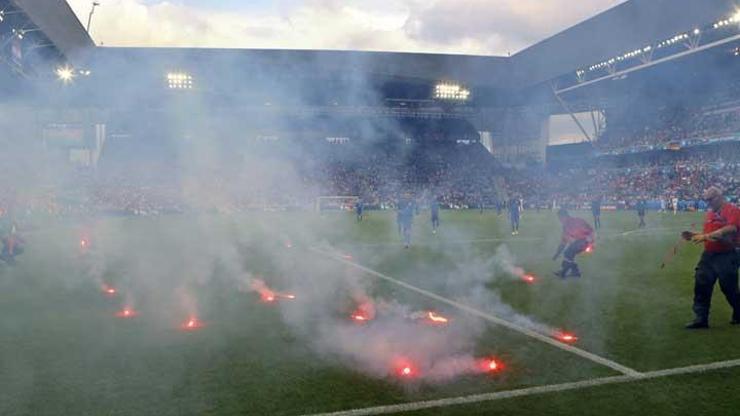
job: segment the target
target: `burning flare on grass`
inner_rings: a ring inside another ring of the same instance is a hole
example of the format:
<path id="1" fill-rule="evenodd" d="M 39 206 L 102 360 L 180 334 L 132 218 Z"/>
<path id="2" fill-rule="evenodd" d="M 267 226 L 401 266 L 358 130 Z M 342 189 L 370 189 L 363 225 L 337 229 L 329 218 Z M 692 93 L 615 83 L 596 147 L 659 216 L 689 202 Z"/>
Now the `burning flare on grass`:
<path id="1" fill-rule="evenodd" d="M 445 325 L 449 323 L 450 319 L 434 311 L 421 311 L 412 313 L 409 317 L 413 320 L 420 321 L 426 323 L 430 325 Z"/>
<path id="2" fill-rule="evenodd" d="M 280 237 L 280 238 L 284 247 L 288 249 L 293 248 L 293 243 L 291 239 L 286 235 L 284 235 Z"/>
<path id="3" fill-rule="evenodd" d="M 103 283 L 101 287 L 102 292 L 107 296 L 112 297 L 116 295 L 117 294 L 117 290 L 113 287 L 107 284 Z"/>
<path id="4" fill-rule="evenodd" d="M 394 360 L 393 369 L 393 373 L 402 378 L 413 378 L 418 376 L 419 372 L 417 368 L 411 361 L 406 358 L 398 358 Z"/>
<path id="5" fill-rule="evenodd" d="M 561 331 L 554 334 L 554 337 L 559 340 L 566 343 L 573 343 L 577 341 L 578 337 L 574 334 L 562 331 Z"/>
<path id="6" fill-rule="evenodd" d="M 350 318 L 354 321 L 360 323 L 370 321 L 374 319 L 376 314 L 375 305 L 368 299 L 364 299 L 366 300 L 361 301 L 354 311 L 351 313 Z"/>
<path id="7" fill-rule="evenodd" d="M 138 313 L 131 307 L 126 306 L 122 309 L 116 313 L 116 317 L 123 318 L 132 318 L 138 315 Z"/>
<path id="8" fill-rule="evenodd" d="M 428 319 L 432 322 L 436 324 L 446 324 L 449 322 L 448 318 L 447 318 L 436 313 L 430 310 L 427 314 Z"/>
<path id="9" fill-rule="evenodd" d="M 536 282 L 536 278 L 534 275 L 526 273 L 523 268 L 519 267 L 514 267 L 512 271 L 518 277 L 523 281 L 527 283 L 534 283 Z"/>
<path id="10" fill-rule="evenodd" d="M 268 287 L 264 281 L 260 279 L 252 279 L 250 283 L 250 289 L 258 293 L 260 297 L 261 301 L 268 303 L 274 302 L 278 299 L 287 299 L 292 300 L 296 298 L 296 296 L 292 294 L 280 293 L 275 291 Z"/>
<path id="11" fill-rule="evenodd" d="M 181 325 L 181 329 L 187 331 L 194 331 L 199 329 L 203 327 L 204 325 L 202 322 L 197 319 L 197 317 L 191 316 L 190 318 Z"/>

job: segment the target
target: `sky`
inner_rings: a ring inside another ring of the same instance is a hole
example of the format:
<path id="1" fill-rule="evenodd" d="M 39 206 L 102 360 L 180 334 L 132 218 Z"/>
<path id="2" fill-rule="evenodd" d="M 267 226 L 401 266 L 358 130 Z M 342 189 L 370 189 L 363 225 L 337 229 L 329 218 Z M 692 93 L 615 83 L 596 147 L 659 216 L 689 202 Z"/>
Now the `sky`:
<path id="1" fill-rule="evenodd" d="M 92 21 L 91 34 L 96 43 L 109 46 L 256 48 L 353 50 L 498 55 L 512 54 L 543 39 L 621 3 L 626 0 L 273 0 L 98 0 L 101 4 L 96 10 Z M 67 0 L 82 23 L 86 24 L 92 0 Z"/>

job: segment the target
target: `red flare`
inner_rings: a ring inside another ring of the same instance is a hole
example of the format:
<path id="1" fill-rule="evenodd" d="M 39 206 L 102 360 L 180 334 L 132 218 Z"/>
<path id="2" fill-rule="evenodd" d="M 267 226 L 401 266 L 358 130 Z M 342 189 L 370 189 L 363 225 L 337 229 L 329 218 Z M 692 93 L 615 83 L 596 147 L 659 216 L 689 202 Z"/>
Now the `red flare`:
<path id="1" fill-rule="evenodd" d="M 80 240 L 80 247 L 82 248 L 86 248 L 88 245 L 89 244 L 87 240 L 83 238 L 83 239 Z"/>
<path id="2" fill-rule="evenodd" d="M 181 329 L 182 329 L 186 331 L 194 331 L 199 329 L 203 327 L 205 325 L 195 317 L 191 317 L 181 325 Z"/>
<path id="3" fill-rule="evenodd" d="M 536 281 L 536 277 L 534 275 L 526 273 L 524 269 L 520 267 L 514 267 L 513 270 L 513 274 L 520 278 L 523 281 L 530 284 L 535 282 Z"/>
<path id="4" fill-rule="evenodd" d="M 342 254 L 341 257 L 346 260 L 351 260 L 353 259 L 352 255 L 348 254 Z"/>
<path id="5" fill-rule="evenodd" d="M 262 301 L 270 303 L 275 301 L 276 299 L 274 293 L 270 292 L 264 292 L 259 294 Z"/>
<path id="6" fill-rule="evenodd" d="M 113 287 L 109 285 L 105 284 L 104 283 L 101 287 L 102 292 L 107 296 L 112 297 L 116 295 L 117 294 L 117 290 Z"/>
<path id="7" fill-rule="evenodd" d="M 563 332 L 559 332 L 555 334 L 555 338 L 563 342 L 568 343 L 573 343 L 577 341 L 578 337 L 575 335 L 571 333 Z"/>
<path id="8" fill-rule="evenodd" d="M 354 320 L 358 322 L 365 322 L 370 320 L 371 319 L 364 315 L 363 315 L 361 311 L 355 311 L 357 312 L 353 313 L 350 317 Z"/>
<path id="9" fill-rule="evenodd" d="M 478 366 L 481 372 L 485 372 L 489 373 L 498 372 L 503 370 L 503 364 L 499 361 L 493 358 L 487 358 L 478 361 Z"/>
<path id="10" fill-rule="evenodd" d="M 395 359 L 394 368 L 394 373 L 398 376 L 402 378 L 413 378 L 417 376 L 419 372 L 415 365 L 405 358 Z"/>
<path id="11" fill-rule="evenodd" d="M 427 317 L 430 322 L 434 324 L 447 324 L 449 321 L 449 319 L 432 311 L 428 311 L 430 312 L 427 312 Z"/>
<path id="12" fill-rule="evenodd" d="M 116 317 L 123 318 L 132 318 L 138 315 L 138 314 L 133 308 L 129 307 L 124 307 L 123 309 L 116 313 Z"/>
<path id="13" fill-rule="evenodd" d="M 296 296 L 292 294 L 282 293 L 275 292 L 266 285 L 265 282 L 260 279 L 253 279 L 250 283 L 250 288 L 258 293 L 260 297 L 261 301 L 268 303 L 274 302 L 278 299 L 287 299 L 292 300 L 296 299 Z"/>
<path id="14" fill-rule="evenodd" d="M 362 323 L 373 320 L 375 316 L 375 307 L 372 303 L 368 301 L 364 301 L 358 305 L 356 309 L 351 313 L 350 317 L 354 322 Z"/>
<path id="15" fill-rule="evenodd" d="M 593 244 L 589 244 L 585 249 L 585 253 L 587 254 L 591 254 L 592 253 L 594 249 L 594 245 Z"/>

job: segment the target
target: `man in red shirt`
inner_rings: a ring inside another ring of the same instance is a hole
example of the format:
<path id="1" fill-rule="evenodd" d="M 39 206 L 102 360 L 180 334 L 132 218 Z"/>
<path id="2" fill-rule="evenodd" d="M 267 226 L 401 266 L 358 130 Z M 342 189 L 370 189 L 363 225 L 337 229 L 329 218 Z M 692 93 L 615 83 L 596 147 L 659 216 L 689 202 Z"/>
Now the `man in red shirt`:
<path id="1" fill-rule="evenodd" d="M 13 224 L 9 233 L 1 238 L 2 244 L 2 249 L 0 252 L 0 260 L 4 261 L 8 264 L 11 265 L 15 264 L 15 257 L 23 253 L 24 250 L 25 240 L 18 234 L 16 225 Z"/>
<path id="2" fill-rule="evenodd" d="M 561 243 L 552 260 L 556 260 L 565 249 L 564 258 L 561 264 L 561 270 L 554 274 L 562 279 L 570 276 L 577 277 L 581 276 L 580 270 L 575 260 L 575 256 L 586 250 L 592 245 L 594 238 L 594 233 L 592 228 L 585 220 L 575 217 L 571 217 L 565 208 L 558 211 L 558 216 L 563 228 Z"/>
<path id="3" fill-rule="evenodd" d="M 740 226 L 740 209 L 725 201 L 721 191 L 716 187 L 710 187 L 704 193 L 703 198 L 708 204 L 710 208 L 706 215 L 702 233 L 698 233 L 689 235 L 692 242 L 699 243 L 704 243 L 704 251 L 695 269 L 694 303 L 693 310 L 696 316 L 694 321 L 686 325 L 686 329 L 700 329 L 709 327 L 709 314 L 712 294 L 715 282 L 719 280 L 720 287 L 728 302 L 733 309 L 731 324 L 736 325 L 740 324 L 740 298 L 738 287 L 738 255 L 736 251 Z"/>

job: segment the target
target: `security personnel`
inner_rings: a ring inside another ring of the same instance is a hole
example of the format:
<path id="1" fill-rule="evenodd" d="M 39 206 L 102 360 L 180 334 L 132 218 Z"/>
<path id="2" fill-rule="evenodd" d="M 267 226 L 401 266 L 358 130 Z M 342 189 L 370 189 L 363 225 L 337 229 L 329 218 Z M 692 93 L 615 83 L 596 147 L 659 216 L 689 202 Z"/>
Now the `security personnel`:
<path id="1" fill-rule="evenodd" d="M 728 302 L 733 309 L 731 324 L 736 325 L 740 324 L 740 296 L 738 292 L 738 256 L 735 250 L 738 240 L 738 231 L 740 227 L 740 209 L 730 203 L 726 202 L 719 188 L 710 186 L 704 193 L 703 198 L 707 203 L 710 209 L 706 215 L 702 233 L 691 234 L 687 235 L 694 243 L 704 243 L 704 251 L 695 269 L 695 278 L 693 310 L 695 314 L 695 320 L 686 325 L 686 329 L 701 329 L 709 327 L 709 316 L 712 294 L 715 282 L 719 280 L 720 287 Z"/>
<path id="2" fill-rule="evenodd" d="M 593 244 L 594 236 L 593 228 L 583 219 L 575 217 L 571 217 L 566 209 L 559 209 L 558 216 L 563 228 L 561 242 L 552 260 L 556 260 L 565 249 L 564 258 L 561 264 L 561 270 L 554 273 L 557 277 L 564 278 L 571 276 L 576 277 L 581 277 L 580 269 L 575 261 L 575 256 L 587 250 L 589 246 Z"/>

